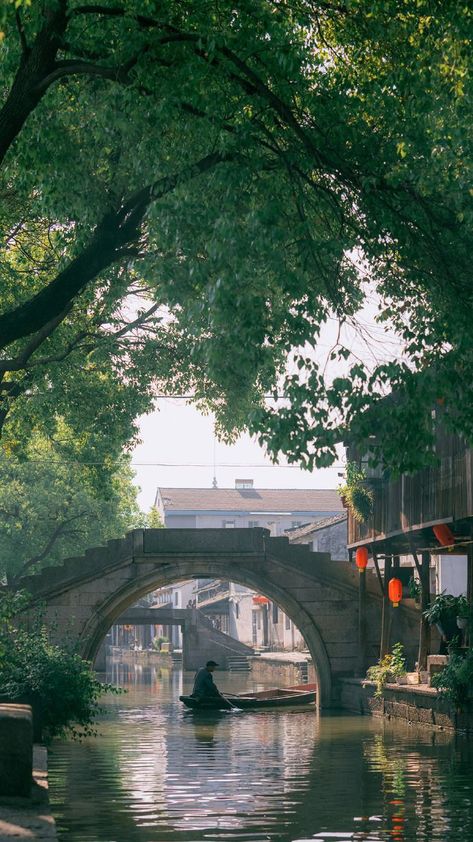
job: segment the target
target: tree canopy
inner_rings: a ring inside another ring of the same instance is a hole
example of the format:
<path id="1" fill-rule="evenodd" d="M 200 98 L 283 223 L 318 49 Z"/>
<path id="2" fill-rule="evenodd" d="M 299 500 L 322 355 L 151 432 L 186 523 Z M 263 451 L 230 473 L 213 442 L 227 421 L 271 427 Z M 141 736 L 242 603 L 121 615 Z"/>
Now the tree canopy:
<path id="1" fill-rule="evenodd" d="M 333 462 L 336 445 L 348 432 L 391 468 L 414 469 L 428 457 L 432 401 L 441 396 L 446 425 L 472 438 L 470 369 L 472 361 L 470 254 L 473 188 L 470 122 L 472 91 L 469 51 L 473 12 L 466 3 L 419 0 L 326 0 L 243 0 L 237 4 L 213 0 L 107 0 L 99 4 L 46 0 L 34 4 L 12 3 L 3 9 L 3 104 L 0 115 L 2 265 L 0 299 L 1 400 L 5 442 L 31 423 L 48 425 L 58 412 L 69 426 L 88 435 L 111 426 L 113 441 L 131 441 L 136 415 L 149 409 L 156 384 L 170 391 L 191 390 L 200 406 L 215 410 L 220 428 L 228 435 L 247 426 L 271 451 L 312 468 Z M 329 320 L 352 326 L 367 296 L 376 296 L 379 322 L 397 333 L 403 349 L 400 358 L 367 367 L 338 336 L 327 362 L 320 359 L 321 335 Z M 387 405 L 383 398 L 392 389 L 403 398 Z M 269 403 L 265 394 L 284 395 Z"/>
<path id="2" fill-rule="evenodd" d="M 57 438 L 55 442 L 38 433 L 33 433 L 23 451 L 0 456 L 0 577 L 5 579 L 10 588 L 16 588 L 21 575 L 33 573 L 45 566 L 54 565 L 68 557 L 79 556 L 89 547 L 101 545 L 109 539 L 122 537 L 128 530 L 145 524 L 146 518 L 139 512 L 136 502 L 136 488 L 132 482 L 132 474 L 126 457 L 122 457 L 117 464 L 95 464 L 88 448 L 76 443 L 64 425 L 59 424 L 56 432 Z"/>

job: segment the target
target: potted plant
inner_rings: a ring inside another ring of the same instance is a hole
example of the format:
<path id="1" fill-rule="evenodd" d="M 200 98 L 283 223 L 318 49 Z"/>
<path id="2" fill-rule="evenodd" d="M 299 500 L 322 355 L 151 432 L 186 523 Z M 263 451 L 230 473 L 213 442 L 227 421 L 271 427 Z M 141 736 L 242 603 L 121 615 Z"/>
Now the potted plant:
<path id="1" fill-rule="evenodd" d="M 337 489 L 344 506 L 349 509 L 354 519 L 360 522 L 365 522 L 373 512 L 373 505 L 374 499 L 373 490 L 369 487 L 366 476 L 365 471 L 354 462 L 348 462 L 346 468 L 346 482 Z"/>
<path id="2" fill-rule="evenodd" d="M 367 673 L 367 678 L 376 683 L 375 697 L 382 697 L 385 686 L 390 680 L 397 679 L 402 679 L 406 674 L 405 658 L 403 652 L 403 645 L 399 642 L 393 645 L 392 653 L 386 654 L 377 664 L 368 668 Z"/>
<path id="3" fill-rule="evenodd" d="M 463 630 L 468 627 L 471 611 L 470 606 L 466 597 L 462 595 L 456 598 L 456 624 L 459 629 Z"/>
<path id="4" fill-rule="evenodd" d="M 420 604 L 421 592 L 421 587 L 419 582 L 412 575 L 408 582 L 408 592 L 411 599 L 413 599 L 418 606 Z"/>
<path id="5" fill-rule="evenodd" d="M 453 635 L 456 622 L 456 599 L 453 595 L 442 592 L 441 594 L 437 594 L 435 598 L 424 612 L 424 616 L 428 623 L 436 626 L 440 634 L 448 639 Z"/>

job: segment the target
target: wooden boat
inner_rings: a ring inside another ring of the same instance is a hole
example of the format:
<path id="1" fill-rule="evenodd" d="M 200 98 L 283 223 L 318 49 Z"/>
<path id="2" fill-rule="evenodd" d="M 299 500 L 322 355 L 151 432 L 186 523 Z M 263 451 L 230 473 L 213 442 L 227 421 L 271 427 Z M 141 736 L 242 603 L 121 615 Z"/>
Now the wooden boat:
<path id="1" fill-rule="evenodd" d="M 252 709 L 289 707 L 312 704 L 315 702 L 316 690 L 316 684 L 310 685 L 295 685 L 291 687 L 265 690 L 257 692 L 245 693 L 233 695 L 227 694 L 223 697 L 212 697 L 197 699 L 190 695 L 181 695 L 179 698 L 185 706 L 194 710 L 228 710 L 232 708 L 244 709 Z"/>

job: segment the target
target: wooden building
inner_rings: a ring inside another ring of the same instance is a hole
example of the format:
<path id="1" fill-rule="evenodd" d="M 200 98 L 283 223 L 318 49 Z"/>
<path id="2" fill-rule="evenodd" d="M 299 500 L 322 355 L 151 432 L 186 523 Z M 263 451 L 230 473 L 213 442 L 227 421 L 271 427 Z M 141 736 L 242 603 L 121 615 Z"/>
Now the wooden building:
<path id="1" fill-rule="evenodd" d="M 463 437 L 448 432 L 437 422 L 434 445 L 436 464 L 415 473 L 392 477 L 377 468 L 370 468 L 368 460 L 350 444 L 347 449 L 347 458 L 364 469 L 367 483 L 373 492 L 373 512 L 365 522 L 360 523 L 348 512 L 348 549 L 351 558 L 359 546 L 367 547 L 376 568 L 385 596 L 388 579 L 400 571 L 401 558 L 410 558 L 413 570 L 417 570 L 421 591 L 420 620 L 431 599 L 431 557 L 449 553 L 467 558 L 467 594 L 471 605 L 473 601 L 473 449 Z M 421 642 L 418 662 L 424 661 L 430 645 L 429 638 L 430 630 L 421 621 Z"/>

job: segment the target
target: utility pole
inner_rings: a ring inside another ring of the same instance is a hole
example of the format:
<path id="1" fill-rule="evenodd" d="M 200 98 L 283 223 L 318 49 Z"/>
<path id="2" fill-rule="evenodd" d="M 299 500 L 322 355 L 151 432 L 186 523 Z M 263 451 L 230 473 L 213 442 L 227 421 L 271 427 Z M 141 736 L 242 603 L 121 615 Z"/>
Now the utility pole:
<path id="1" fill-rule="evenodd" d="M 428 608 L 430 601 L 430 551 L 422 551 L 420 563 L 416 552 L 412 550 L 412 553 L 419 577 L 420 585 L 420 610 L 421 614 L 420 621 L 418 660 L 418 671 L 425 671 L 427 667 L 427 657 L 430 651 L 431 639 L 431 630 L 430 625 L 426 620 L 424 616 L 424 611 Z"/>
<path id="2" fill-rule="evenodd" d="M 390 635 L 391 615 L 391 608 L 388 596 L 388 583 L 391 577 L 392 565 L 392 556 L 386 556 L 384 563 L 384 582 L 383 591 L 382 614 L 381 634 L 380 655 L 380 660 L 388 653 L 390 643 L 389 639 Z"/>
<path id="3" fill-rule="evenodd" d="M 358 612 L 358 648 L 357 673 L 359 677 L 364 676 L 366 671 L 366 653 L 367 645 L 366 622 L 366 570 L 359 570 Z"/>

